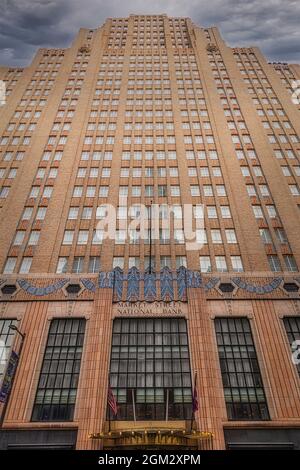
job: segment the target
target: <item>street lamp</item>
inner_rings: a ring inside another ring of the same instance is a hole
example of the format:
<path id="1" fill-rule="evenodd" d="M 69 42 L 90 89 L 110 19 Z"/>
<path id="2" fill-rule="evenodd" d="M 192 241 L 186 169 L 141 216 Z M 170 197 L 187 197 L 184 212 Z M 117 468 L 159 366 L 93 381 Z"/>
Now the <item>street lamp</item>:
<path id="1" fill-rule="evenodd" d="M 10 397 L 16 373 L 16 371 L 23 347 L 24 342 L 26 335 L 26 334 L 21 332 L 16 325 L 12 324 L 8 328 L 19 334 L 21 338 L 20 346 L 19 346 L 17 362 L 14 370 L 12 375 L 11 376 L 9 389 L 5 400 L 0 419 L 0 429 L 2 429 L 7 409 L 9 402 Z M 14 353 L 14 351 L 11 352 Z M 5 375 L 4 378 L 5 380 Z"/>
<path id="2" fill-rule="evenodd" d="M 24 340 L 24 339 L 26 335 L 26 334 L 21 332 L 16 325 L 12 324 L 10 326 L 9 324 L 9 329 L 16 331 L 21 337 L 22 339 L 23 342 Z M 21 342 L 20 349 L 21 349 L 22 344 Z"/>

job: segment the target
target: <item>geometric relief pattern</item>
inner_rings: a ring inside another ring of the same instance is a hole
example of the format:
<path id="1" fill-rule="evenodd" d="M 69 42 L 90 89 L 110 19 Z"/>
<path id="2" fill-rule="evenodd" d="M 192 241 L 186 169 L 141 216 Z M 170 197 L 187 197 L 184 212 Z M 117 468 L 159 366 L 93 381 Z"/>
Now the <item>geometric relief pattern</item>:
<path id="1" fill-rule="evenodd" d="M 123 271 L 119 268 L 121 267 L 116 267 L 114 270 L 113 275 L 114 273 L 113 292 L 113 299 L 116 303 L 117 302 L 122 300 L 123 286 Z"/>
<path id="2" fill-rule="evenodd" d="M 127 279 L 127 293 L 126 300 L 129 302 L 136 302 L 141 299 L 140 298 L 140 273 L 138 269 L 134 266 L 133 267 L 129 269 Z"/>
<path id="3" fill-rule="evenodd" d="M 36 296 L 43 296 L 48 295 L 54 293 L 59 290 L 66 284 L 68 283 L 70 279 L 62 279 L 51 285 L 49 285 L 45 287 L 38 287 L 34 286 L 26 280 L 25 279 L 21 279 L 17 281 L 17 282 L 21 289 L 28 293 L 28 294 Z"/>
<path id="4" fill-rule="evenodd" d="M 153 272 L 145 272 L 144 275 L 144 300 L 147 302 L 153 302 L 157 300 L 156 281 L 156 274 Z"/>
<path id="5" fill-rule="evenodd" d="M 184 302 L 188 301 L 187 300 L 187 271 L 185 267 L 181 266 L 177 271 L 177 288 L 178 300 Z"/>
<path id="6" fill-rule="evenodd" d="M 175 299 L 174 298 L 173 279 L 172 271 L 166 266 L 161 270 L 160 277 L 160 284 L 161 296 L 161 300 L 166 302 L 170 302 Z"/>
<path id="7" fill-rule="evenodd" d="M 114 273 L 112 272 L 101 272 L 99 273 L 98 282 L 98 287 L 101 288 L 113 288 L 114 277 Z"/>
<path id="8" fill-rule="evenodd" d="M 269 283 L 262 286 L 259 286 L 251 284 L 245 281 L 240 278 L 232 278 L 231 280 L 235 285 L 241 289 L 245 290 L 250 293 L 262 294 L 269 293 L 273 292 L 275 290 L 279 287 L 283 280 L 283 278 L 275 278 Z"/>
<path id="9" fill-rule="evenodd" d="M 200 272 L 188 270 L 183 265 L 176 271 L 171 271 L 168 267 L 164 267 L 161 271 L 157 273 L 149 271 L 141 272 L 135 267 L 130 268 L 127 275 L 118 267 L 112 271 L 106 272 L 99 272 L 97 282 L 87 278 L 81 278 L 80 281 L 85 289 L 95 293 L 96 289 L 108 288 L 113 289 L 113 301 L 117 302 L 122 300 L 126 280 L 127 286 L 125 295 L 127 302 L 134 302 L 139 301 L 143 297 L 146 302 L 152 302 L 158 300 L 169 302 L 175 300 L 174 292 L 177 292 L 176 298 L 180 301 L 187 302 L 187 288 L 203 288 L 207 291 L 216 287 L 221 279 L 214 276 L 204 283 Z M 235 277 L 230 279 L 232 283 L 240 289 L 260 295 L 270 293 L 279 288 L 283 281 L 283 277 L 278 277 L 274 278 L 269 282 L 263 285 L 255 285 L 239 277 Z M 45 296 L 56 292 L 64 287 L 71 279 L 66 278 L 44 287 L 39 287 L 35 286 L 25 279 L 15 280 L 22 290 L 33 296 Z M 8 281 L 4 279 L 0 279 L 0 286 Z M 141 295 L 142 281 L 144 288 L 144 296 Z M 159 283 L 160 295 L 158 295 L 158 285 Z M 294 279 L 299 282 L 299 278 Z"/>
<path id="10" fill-rule="evenodd" d="M 127 295 L 126 300 L 129 302 L 135 302 L 139 300 L 140 298 L 140 273 L 138 269 L 134 266 L 133 267 L 129 269 L 127 279 L 128 283 L 127 284 Z"/>

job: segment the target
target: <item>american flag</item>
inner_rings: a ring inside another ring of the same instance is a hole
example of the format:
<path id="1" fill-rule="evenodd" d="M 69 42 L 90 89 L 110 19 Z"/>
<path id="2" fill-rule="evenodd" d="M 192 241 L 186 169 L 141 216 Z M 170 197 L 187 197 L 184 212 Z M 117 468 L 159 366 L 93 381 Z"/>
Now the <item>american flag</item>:
<path id="1" fill-rule="evenodd" d="M 195 373 L 194 384 L 192 399 L 192 405 L 193 413 L 195 413 L 199 408 L 198 398 L 197 385 L 197 373 Z"/>
<path id="2" fill-rule="evenodd" d="M 115 416 L 117 415 L 117 402 L 112 390 L 110 386 L 109 385 L 108 391 L 107 402 L 112 411 Z"/>

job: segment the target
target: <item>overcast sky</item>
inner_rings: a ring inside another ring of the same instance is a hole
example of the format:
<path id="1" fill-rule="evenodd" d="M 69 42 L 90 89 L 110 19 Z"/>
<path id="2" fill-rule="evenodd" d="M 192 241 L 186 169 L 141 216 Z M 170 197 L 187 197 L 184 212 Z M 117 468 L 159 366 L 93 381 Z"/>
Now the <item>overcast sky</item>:
<path id="1" fill-rule="evenodd" d="M 225 41 L 231 46 L 259 46 L 270 61 L 282 61 L 300 63 L 300 0 L 294 0 L 0 0 L 0 65 L 24 66 L 30 63 L 37 48 L 42 47 L 54 48 L 58 47 L 65 48 L 69 46 L 80 27 L 93 28 L 100 26 L 107 17 L 121 16 L 127 16 L 132 13 L 137 14 L 160 14 L 165 13 L 171 16 L 180 16 L 191 17 L 193 22 L 201 26 L 218 26 Z"/>

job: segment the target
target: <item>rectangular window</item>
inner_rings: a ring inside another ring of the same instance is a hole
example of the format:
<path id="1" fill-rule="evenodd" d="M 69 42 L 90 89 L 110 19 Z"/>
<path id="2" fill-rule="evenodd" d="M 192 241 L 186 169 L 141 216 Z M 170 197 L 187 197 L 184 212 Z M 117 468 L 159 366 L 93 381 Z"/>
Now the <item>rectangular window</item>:
<path id="1" fill-rule="evenodd" d="M 291 348 L 292 348 L 294 342 L 296 341 L 300 341 L 300 317 L 286 317 L 283 319 L 285 328 Z M 297 367 L 298 373 L 300 377 L 300 363 L 298 363 L 296 367 Z M 294 349 L 291 350 L 294 351 Z"/>
<path id="2" fill-rule="evenodd" d="M 11 347 L 14 339 L 15 331 L 9 327 L 12 325 L 17 326 L 18 321 L 14 319 L 0 319 L 0 387 L 2 382 L 5 371 L 10 354 Z"/>
<path id="3" fill-rule="evenodd" d="M 98 273 L 100 270 L 100 257 L 98 256 L 91 256 L 89 260 L 88 272 L 91 273 Z"/>
<path id="4" fill-rule="evenodd" d="M 217 318 L 215 321 L 215 326 L 221 371 L 226 405 L 229 420 L 269 420 L 269 414 L 258 361 L 249 321 L 247 318 Z"/>
<path id="5" fill-rule="evenodd" d="M 200 271 L 203 272 L 211 272 L 211 263 L 210 256 L 201 256 L 199 257 L 200 267 Z"/>
<path id="6" fill-rule="evenodd" d="M 81 257 L 76 256 L 73 261 L 72 268 L 72 273 L 81 273 L 83 272 L 84 258 L 85 257 L 79 256 Z"/>
<path id="7" fill-rule="evenodd" d="M 268 258 L 268 260 L 271 271 L 276 272 L 282 271 L 281 270 L 281 268 L 280 261 L 277 255 L 269 255 Z"/>
<path id="8" fill-rule="evenodd" d="M 285 255 L 283 256 L 286 268 L 287 271 L 296 272 L 298 271 L 298 267 L 295 259 L 293 255 Z"/>
<path id="9" fill-rule="evenodd" d="M 117 420 L 134 420 L 134 403 L 136 420 L 164 420 L 166 416 L 166 407 L 168 402 L 168 420 L 190 419 L 192 409 L 191 376 L 186 320 L 179 318 L 140 318 L 123 318 L 114 320 L 110 369 L 110 383 L 118 404 L 118 411 Z M 111 413 L 109 407 L 107 413 Z"/>
<path id="10" fill-rule="evenodd" d="M 57 266 L 56 273 L 65 273 L 67 272 L 67 268 L 68 258 L 66 257 L 59 257 Z"/>
<path id="11" fill-rule="evenodd" d="M 73 419 L 80 368 L 81 358 L 84 338 L 85 324 L 85 319 L 54 319 L 51 323 L 38 385 L 32 416 L 32 421 L 72 421 Z"/>
<path id="12" fill-rule="evenodd" d="M 25 274 L 23 273 L 29 273 L 31 267 L 32 261 L 32 257 L 23 257 L 20 268 L 19 269 L 19 273 Z"/>

